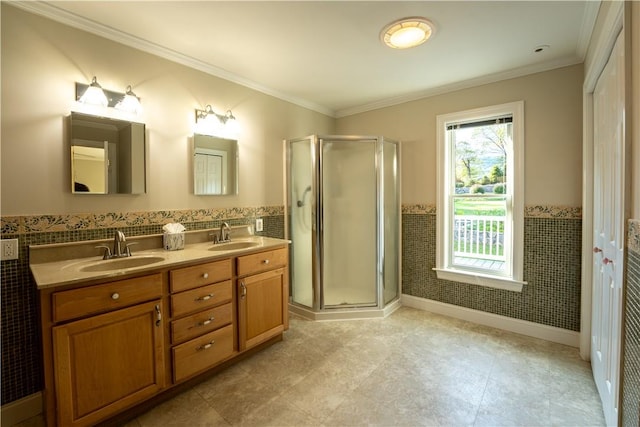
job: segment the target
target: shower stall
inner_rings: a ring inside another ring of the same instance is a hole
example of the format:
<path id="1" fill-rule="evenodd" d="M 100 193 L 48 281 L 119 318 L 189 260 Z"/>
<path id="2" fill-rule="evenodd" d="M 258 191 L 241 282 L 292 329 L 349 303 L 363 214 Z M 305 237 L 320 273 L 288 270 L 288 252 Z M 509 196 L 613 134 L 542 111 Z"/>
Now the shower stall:
<path id="1" fill-rule="evenodd" d="M 312 136 L 285 141 L 286 165 L 286 182 L 285 227 L 287 238 L 292 241 L 290 266 L 291 300 L 290 308 L 292 312 L 317 320 L 349 318 L 383 317 L 399 306 L 400 280 L 400 212 L 399 143 L 382 137 L 368 136 Z"/>

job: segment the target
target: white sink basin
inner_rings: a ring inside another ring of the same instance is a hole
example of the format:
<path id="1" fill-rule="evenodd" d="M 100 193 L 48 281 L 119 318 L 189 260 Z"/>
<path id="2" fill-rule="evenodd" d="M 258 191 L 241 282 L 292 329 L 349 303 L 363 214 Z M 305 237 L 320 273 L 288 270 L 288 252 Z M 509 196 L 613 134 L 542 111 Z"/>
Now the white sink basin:
<path id="1" fill-rule="evenodd" d="M 149 265 L 164 261 L 165 258 L 160 256 L 131 256 L 133 257 L 120 258 L 108 260 L 93 261 L 85 263 L 75 264 L 79 271 L 88 272 L 104 272 L 139 267 Z"/>
<path id="2" fill-rule="evenodd" d="M 216 244 L 209 249 L 211 251 L 220 251 L 218 252 L 246 249 L 258 246 L 259 244 L 258 242 L 250 241 L 239 241 L 235 242 L 221 243 Z"/>

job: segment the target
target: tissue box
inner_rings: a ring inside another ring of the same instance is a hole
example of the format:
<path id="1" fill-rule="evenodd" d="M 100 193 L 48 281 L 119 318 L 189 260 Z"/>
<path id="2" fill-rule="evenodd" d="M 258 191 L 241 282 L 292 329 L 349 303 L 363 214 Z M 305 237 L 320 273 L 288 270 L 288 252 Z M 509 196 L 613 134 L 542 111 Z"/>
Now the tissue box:
<path id="1" fill-rule="evenodd" d="M 163 245 L 165 250 L 179 250 L 184 249 L 185 239 L 185 232 L 179 233 L 165 233 L 163 236 Z"/>

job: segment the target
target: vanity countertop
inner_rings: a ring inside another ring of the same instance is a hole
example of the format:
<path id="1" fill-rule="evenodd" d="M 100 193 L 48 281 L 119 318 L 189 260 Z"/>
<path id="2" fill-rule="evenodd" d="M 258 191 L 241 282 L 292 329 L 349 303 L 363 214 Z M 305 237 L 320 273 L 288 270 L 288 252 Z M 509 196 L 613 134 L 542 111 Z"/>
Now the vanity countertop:
<path id="1" fill-rule="evenodd" d="M 289 244 L 289 240 L 257 236 L 252 236 L 234 240 L 230 243 L 247 242 L 249 246 L 226 250 L 225 246 L 229 243 L 214 244 L 210 241 L 193 243 L 187 243 L 182 250 L 167 251 L 159 247 L 141 250 L 136 250 L 132 247 L 132 257 L 103 260 L 101 256 L 70 256 L 74 252 L 69 249 L 75 244 L 70 243 L 30 246 L 30 268 L 38 289 L 42 289 L 91 281 L 103 279 L 118 279 L 129 274 L 178 267 L 196 262 L 204 262 L 244 255 L 285 246 Z M 122 260 L 131 260 L 133 266 L 122 268 L 107 269 L 101 268 L 109 263 L 118 263 Z M 91 247 L 95 253 L 95 242 L 90 243 L 84 242 L 84 247 Z M 101 271 L 90 271 L 97 266 Z M 48 255 L 53 253 L 57 254 L 53 257 Z M 134 265 L 139 260 L 141 265 Z M 64 252 L 69 254 L 66 258 Z"/>

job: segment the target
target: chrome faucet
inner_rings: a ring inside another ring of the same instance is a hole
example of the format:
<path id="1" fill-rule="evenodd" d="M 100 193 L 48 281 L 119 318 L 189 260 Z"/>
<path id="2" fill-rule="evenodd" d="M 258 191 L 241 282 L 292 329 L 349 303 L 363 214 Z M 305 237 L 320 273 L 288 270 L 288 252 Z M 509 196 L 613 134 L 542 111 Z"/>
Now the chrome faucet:
<path id="1" fill-rule="evenodd" d="M 116 229 L 114 237 L 113 256 L 114 257 L 130 256 L 126 254 L 128 251 L 128 247 L 125 246 L 125 253 L 122 252 L 122 244 L 126 244 L 126 239 L 124 233 Z"/>
<path id="2" fill-rule="evenodd" d="M 131 256 L 131 252 L 129 246 L 136 243 L 126 244 L 126 238 L 123 232 L 116 230 L 114 236 L 113 251 L 108 246 L 104 245 L 97 246 L 96 248 L 101 248 L 105 249 L 103 257 L 104 260 L 115 258 L 127 257 Z"/>
<path id="3" fill-rule="evenodd" d="M 223 222 L 220 227 L 219 235 L 218 236 L 214 236 L 214 243 L 222 243 L 230 241 L 230 227 L 228 223 L 227 222 Z"/>

